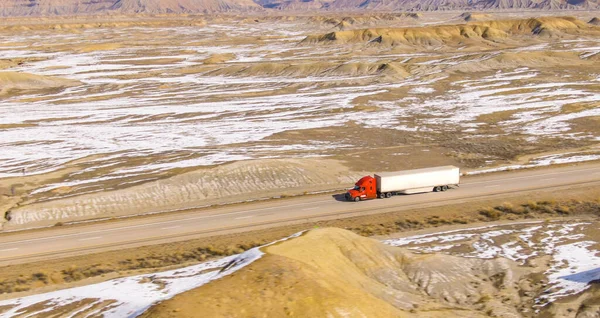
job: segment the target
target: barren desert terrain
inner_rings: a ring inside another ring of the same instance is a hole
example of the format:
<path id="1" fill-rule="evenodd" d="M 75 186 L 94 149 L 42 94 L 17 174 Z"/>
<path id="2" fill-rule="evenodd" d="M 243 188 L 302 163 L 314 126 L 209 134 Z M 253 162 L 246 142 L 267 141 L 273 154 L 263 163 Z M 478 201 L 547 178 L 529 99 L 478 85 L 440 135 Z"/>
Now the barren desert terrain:
<path id="1" fill-rule="evenodd" d="M 116 279 L 105 282 L 0 302 L 0 311 L 9 316 L 75 316 L 90 317 L 100 315 L 112 317 L 132 316 L 151 317 L 198 317 L 199 312 L 209 316 L 246 317 L 259 316 L 406 317 L 596 317 L 598 292 L 597 279 L 599 262 L 598 252 L 597 219 L 564 219 L 551 221 L 534 220 L 470 226 L 455 226 L 445 231 L 410 232 L 380 241 L 359 236 L 349 231 L 336 228 L 313 229 L 239 254 L 175 270 Z"/>
<path id="2" fill-rule="evenodd" d="M 238 17 L 234 15 L 159 18 L 65 19 L 8 19 L 0 28 L 1 133 L 0 188 L 4 230 L 55 225 L 59 223 L 169 211 L 214 204 L 344 188 L 365 172 L 397 170 L 452 163 L 466 170 L 503 169 L 599 159 L 598 127 L 600 27 L 593 23 L 594 11 L 565 16 L 554 13 L 452 13 L 320 15 Z"/>
<path id="3" fill-rule="evenodd" d="M 219 205 L 304 195 L 345 189 L 364 174 L 449 164 L 457 165 L 467 175 L 600 160 L 600 29 L 597 11 L 449 12 L 288 14 L 288 10 L 316 3 L 264 1 L 261 6 L 281 7 L 283 12 L 206 15 L 162 15 L 10 18 L 0 21 L 0 222 L 4 237 L 65 228 L 76 232 L 92 220 L 111 225 L 133 216 L 162 213 L 166 216 Z M 176 317 L 195 316 L 200 308 L 209 316 L 331 316 L 596 317 L 598 312 L 600 189 L 586 184 L 567 184 L 550 191 L 529 191 L 418 209 L 307 222 L 265 229 L 5 266 L 0 277 L 0 315 L 11 317 Z"/>

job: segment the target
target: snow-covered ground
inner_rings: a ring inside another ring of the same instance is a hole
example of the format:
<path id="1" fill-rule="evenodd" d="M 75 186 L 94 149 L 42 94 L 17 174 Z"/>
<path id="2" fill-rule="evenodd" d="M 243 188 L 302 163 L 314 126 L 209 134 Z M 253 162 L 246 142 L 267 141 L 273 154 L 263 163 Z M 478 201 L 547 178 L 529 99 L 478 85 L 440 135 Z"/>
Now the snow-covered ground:
<path id="1" fill-rule="evenodd" d="M 258 259 L 265 254 L 260 250 L 260 246 L 237 255 L 228 256 L 221 259 L 170 271 L 121 278 L 95 284 L 9 300 L 0 301 L 0 308 L 13 307 L 1 314 L 2 317 L 19 317 L 23 312 L 27 312 L 26 317 L 40 316 L 63 307 L 74 307 L 70 311 L 62 313 L 60 317 L 96 317 L 100 315 L 107 318 L 113 317 L 118 318 L 138 316 L 153 304 L 172 297 L 178 294 L 203 285 L 211 281 L 233 273 Z M 285 240 L 301 235 L 301 232 L 284 239 Z M 281 240 L 265 245 L 267 246 L 283 240 Z M 34 305 L 36 309 L 31 309 Z"/>
<path id="2" fill-rule="evenodd" d="M 495 172 L 504 171 L 515 170 L 547 166 L 557 164 L 561 164 L 581 162 L 600 160 L 600 154 L 595 153 L 591 154 L 573 153 L 566 153 L 562 154 L 558 154 L 542 156 L 530 160 L 529 163 L 520 165 L 511 165 L 485 169 L 481 169 L 464 173 L 467 175 L 472 175 Z"/>
<path id="3" fill-rule="evenodd" d="M 497 53 L 444 55 L 430 53 L 431 61 L 416 64 L 434 69 L 406 79 L 380 81 L 371 76 L 280 76 L 219 75 L 208 72 L 179 72 L 188 68 L 202 65 L 201 61 L 215 54 L 234 54 L 229 64 L 247 65 L 258 62 L 304 61 L 348 55 L 348 48 L 332 46 L 315 48 L 298 44 L 303 34 L 294 23 L 283 23 L 275 30 L 259 23 L 250 26 L 213 24 L 202 27 L 153 28 L 95 29 L 84 30 L 82 35 L 57 34 L 56 43 L 93 44 L 120 43 L 131 34 L 148 37 L 148 45 L 138 43 L 99 50 L 70 52 L 38 44 L 44 38 L 37 34 L 0 35 L 0 58 L 34 57 L 48 59 L 22 64 L 16 71 L 80 80 L 84 85 L 41 95 L 33 94 L 5 99 L 0 105 L 0 125 L 21 125 L 15 128 L 3 129 L 0 141 L 0 178 L 47 172 L 59 169 L 69 162 L 83 158 L 98 157 L 95 163 L 86 168 L 86 174 L 72 175 L 70 179 L 38 190 L 42 192 L 62 186 L 74 186 L 119 179 L 126 183 L 128 179 L 175 168 L 211 165 L 239 160 L 288 156 L 317 156 L 330 153 L 334 149 L 354 146 L 335 141 L 318 143 L 308 142 L 293 145 L 294 154 L 290 154 L 290 145 L 263 139 L 285 131 L 343 126 L 349 123 L 414 132 L 433 132 L 452 126 L 479 137 L 479 116 L 501 111 L 517 111 L 510 119 L 497 123 L 506 133 L 522 134 L 532 139 L 560 134 L 564 138 L 598 140 L 599 136 L 584 132 L 570 132 L 572 119 L 600 115 L 599 107 L 560 115 L 561 108 L 566 104 L 600 101 L 600 94 L 588 88 L 598 83 L 598 79 L 548 82 L 543 79 L 539 70 L 522 68 L 450 83 L 449 90 L 443 92 L 435 87 L 449 78 L 438 67 L 476 61 L 481 62 L 494 58 Z M 427 53 L 371 55 L 359 52 L 348 61 L 352 63 L 397 60 L 409 61 L 413 57 L 426 58 Z M 598 48 L 595 42 L 564 42 L 564 46 L 575 46 L 587 58 Z M 261 34 L 269 35 L 262 43 L 254 44 L 250 40 L 235 45 L 223 39 L 224 34 L 245 39 Z M 378 96 L 399 89 L 406 89 L 408 94 L 396 100 L 378 100 Z M 356 100 L 368 99 L 379 111 L 356 109 Z M 536 51 L 547 47 L 538 45 L 522 49 Z M 172 61 L 163 64 L 160 59 Z"/>
<path id="4" fill-rule="evenodd" d="M 491 258 L 502 257 L 510 259 L 524 265 L 531 259 L 547 255 L 551 257 L 549 268 L 545 272 L 549 282 L 541 295 L 536 300 L 536 307 L 542 307 L 563 297 L 576 294 L 589 288 L 589 282 L 600 279 L 600 252 L 593 247 L 599 243 L 585 234 L 596 230 L 598 224 L 594 222 L 551 222 L 533 221 L 508 224 L 485 226 L 392 239 L 384 241 L 386 244 L 408 248 L 413 251 L 426 253 L 439 252 L 466 257 L 483 258 Z"/>

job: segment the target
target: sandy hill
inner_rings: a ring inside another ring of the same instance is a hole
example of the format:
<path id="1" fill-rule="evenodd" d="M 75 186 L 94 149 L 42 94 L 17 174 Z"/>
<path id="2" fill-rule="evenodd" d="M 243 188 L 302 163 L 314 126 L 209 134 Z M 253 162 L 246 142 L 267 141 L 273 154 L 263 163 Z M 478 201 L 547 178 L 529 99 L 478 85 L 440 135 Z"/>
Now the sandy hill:
<path id="1" fill-rule="evenodd" d="M 80 82 L 72 80 L 54 77 L 36 75 L 27 73 L 9 72 L 0 72 L 0 96 L 5 95 L 13 91 L 22 90 L 37 90 L 44 89 L 61 88 L 75 86 L 80 84 Z"/>
<path id="2" fill-rule="evenodd" d="M 340 76 L 349 77 L 375 75 L 388 76 L 398 78 L 404 78 L 410 75 L 408 71 L 399 63 L 395 62 L 377 61 L 379 62 L 318 62 L 296 63 L 265 63 L 246 65 L 233 64 L 207 72 L 202 69 L 198 70 L 206 74 L 220 76 L 259 76 L 282 77 L 320 77 L 331 76 L 336 77 Z"/>
<path id="3" fill-rule="evenodd" d="M 567 66 L 585 66 L 594 67 L 597 62 L 590 59 L 582 59 L 578 52 L 556 52 L 534 51 L 532 52 L 504 52 L 487 59 L 475 60 L 450 66 L 449 70 L 469 73 L 470 72 L 477 72 L 504 69 L 513 69 L 521 67 L 528 67 L 537 69 L 562 67 Z"/>
<path id="4" fill-rule="evenodd" d="M 343 30 L 350 27 L 355 28 L 368 26 L 387 25 L 393 24 L 395 22 L 416 21 L 423 16 L 419 13 L 410 12 L 390 13 L 379 13 L 375 14 L 371 13 L 360 13 L 358 12 L 351 16 L 341 16 L 337 15 L 327 16 L 311 16 L 307 19 L 313 23 L 325 26 L 333 26 L 334 29 Z"/>
<path id="5" fill-rule="evenodd" d="M 525 35 L 550 36 L 589 28 L 586 23 L 575 18 L 569 17 L 547 17 L 541 18 L 473 22 L 465 24 L 449 25 L 426 27 L 394 28 L 374 28 L 338 31 L 320 35 L 307 36 L 302 42 L 309 43 L 326 43 L 330 42 L 345 43 L 371 43 L 375 42 L 390 45 L 402 45 L 435 46 L 457 44 L 472 42 L 480 42 L 484 40 L 496 42 L 512 36 Z"/>
<path id="6" fill-rule="evenodd" d="M 152 307 L 140 317 L 194 317 L 199 312 L 208 317 L 282 317 L 286 316 L 309 317 L 485 317 L 489 315 L 501 317 L 519 317 L 513 305 L 520 299 L 514 287 L 523 273 L 513 262 L 503 259 L 484 260 L 436 254 L 413 254 L 402 249 L 385 245 L 375 240 L 361 237 L 343 229 L 327 228 L 312 230 L 300 237 L 265 248 L 265 256 L 235 273 L 191 291 L 179 295 Z"/>
<path id="7" fill-rule="evenodd" d="M 482 21 L 494 19 L 493 18 L 490 14 L 479 13 L 475 13 L 467 12 L 462 14 L 458 17 L 468 22 L 473 21 Z"/>

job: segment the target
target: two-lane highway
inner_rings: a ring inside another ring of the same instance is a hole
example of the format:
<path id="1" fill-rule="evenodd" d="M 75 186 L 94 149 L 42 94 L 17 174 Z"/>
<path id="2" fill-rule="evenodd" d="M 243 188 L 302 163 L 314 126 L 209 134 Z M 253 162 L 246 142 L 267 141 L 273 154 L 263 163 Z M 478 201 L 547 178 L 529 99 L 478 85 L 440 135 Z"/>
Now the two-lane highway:
<path id="1" fill-rule="evenodd" d="M 482 200 L 496 196 L 509 196 L 528 191 L 553 191 L 566 186 L 585 186 L 596 187 L 600 186 L 600 164 L 595 164 L 584 165 L 464 177 L 459 188 L 444 192 L 397 196 L 387 199 L 379 199 L 361 202 L 348 202 L 340 200 L 341 196 L 323 195 L 303 196 L 289 199 L 264 201 L 213 208 L 191 210 L 184 213 L 168 213 L 138 218 L 132 218 L 109 222 L 99 222 L 20 232 L 6 233 L 0 234 L 0 265 L 22 263 L 28 261 L 145 245 L 176 241 L 217 234 L 238 232 L 254 229 L 319 220 L 447 205 L 453 203 Z"/>

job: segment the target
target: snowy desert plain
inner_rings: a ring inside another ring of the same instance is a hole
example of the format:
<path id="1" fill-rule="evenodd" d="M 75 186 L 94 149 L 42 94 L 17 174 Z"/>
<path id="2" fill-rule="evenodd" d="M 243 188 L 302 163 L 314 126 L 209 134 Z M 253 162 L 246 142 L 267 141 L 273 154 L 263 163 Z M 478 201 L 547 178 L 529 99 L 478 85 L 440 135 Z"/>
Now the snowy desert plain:
<path id="1" fill-rule="evenodd" d="M 512 14 L 454 14 L 392 14 L 351 16 L 189 17 L 129 21 L 123 18 L 108 22 L 57 20 L 6 20 L 0 28 L 1 96 L 0 183 L 4 229 L 21 229 L 89 219 L 158 212 L 226 202 L 344 188 L 365 172 L 389 171 L 443 164 L 461 165 L 463 171 L 598 160 L 600 81 L 600 28 L 593 23 L 593 12 L 575 12 L 573 17 L 531 17 Z"/>
<path id="2" fill-rule="evenodd" d="M 600 27 L 594 11 L 464 14 L 460 12 L 328 15 L 194 16 L 28 19 L 0 20 L 0 211 L 2 232 L 163 212 L 342 189 L 366 173 L 449 164 L 460 166 L 465 175 L 600 160 Z M 598 223 L 600 204 L 596 201 L 533 201 L 513 206 L 509 203 L 477 211 L 472 219 L 436 212 L 435 216 L 392 221 L 395 230 L 373 227 L 320 228 L 256 242 L 222 254 L 203 247 L 198 258 L 179 255 L 190 267 L 181 268 L 139 265 L 136 277 L 124 269 L 131 263 L 147 264 L 152 257 L 114 261 L 122 267 L 108 268 L 109 257 L 90 267 L 96 280 L 86 280 L 82 265 L 63 268 L 57 265 L 19 276 L 15 267 L 3 272 L 11 278 L 0 277 L 0 315 L 11 317 L 187 317 L 201 310 L 208 316 L 346 316 L 509 317 L 598 317 L 600 309 Z M 331 302 L 315 301 L 322 291 Z M 271 300 L 287 307 L 272 306 Z"/>

